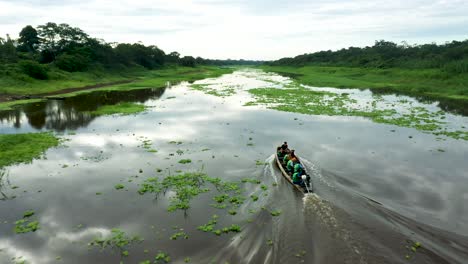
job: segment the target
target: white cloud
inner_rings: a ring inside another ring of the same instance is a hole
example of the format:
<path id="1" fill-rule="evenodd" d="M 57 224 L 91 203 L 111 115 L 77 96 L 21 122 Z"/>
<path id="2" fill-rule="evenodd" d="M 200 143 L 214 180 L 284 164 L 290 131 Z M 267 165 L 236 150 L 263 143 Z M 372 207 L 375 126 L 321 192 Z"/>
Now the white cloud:
<path id="1" fill-rule="evenodd" d="M 104 39 L 109 42 L 134 42 L 141 41 L 146 44 L 155 44 L 167 52 L 176 50 L 183 54 L 211 58 L 232 58 L 273 59 L 326 49 L 336 49 L 345 47 L 371 45 L 376 39 L 385 39 L 399 42 L 405 40 L 411 43 L 438 42 L 468 38 L 467 30 L 468 26 L 468 2 L 461 0 L 424 1 L 420 0 L 398 0 L 394 1 L 372 0 L 343 1 L 333 0 L 308 1 L 300 0 L 293 1 L 241 0 L 220 1 L 212 0 L 177 0 L 169 1 L 155 0 L 125 1 L 121 0 L 109 1 L 59 1 L 55 0 L 43 1 L 36 0 L 10 1 L 0 0 L 0 33 L 9 33 L 14 37 L 26 24 L 37 25 L 51 21 L 80 27 L 92 36 Z"/>

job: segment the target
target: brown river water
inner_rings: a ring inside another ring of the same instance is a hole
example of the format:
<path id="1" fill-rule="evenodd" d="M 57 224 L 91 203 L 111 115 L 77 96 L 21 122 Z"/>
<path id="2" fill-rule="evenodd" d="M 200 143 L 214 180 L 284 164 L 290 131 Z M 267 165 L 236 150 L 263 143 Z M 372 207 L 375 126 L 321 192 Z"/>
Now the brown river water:
<path id="1" fill-rule="evenodd" d="M 67 140 L 59 147 L 49 149 L 42 159 L 3 168 L 0 189 L 0 263 L 98 263 L 138 263 L 145 260 L 153 260 L 160 251 L 170 255 L 172 263 L 308 263 L 468 263 L 468 142 L 449 138 L 437 141 L 436 136 L 408 128 L 376 123 L 361 117 L 303 115 L 266 109 L 260 106 L 242 106 L 250 99 L 246 89 L 276 86 L 291 82 L 288 78 L 247 68 L 221 77 L 196 82 L 235 88 L 238 92 L 232 96 L 220 97 L 193 90 L 187 82 L 160 89 L 146 89 L 123 92 L 92 92 L 60 100 L 53 100 L 21 106 L 12 111 L 0 112 L 0 134 L 51 131 Z M 236 215 L 231 215 L 225 210 L 211 207 L 215 190 L 202 194 L 193 199 L 187 211 L 168 212 L 167 207 L 172 193 L 168 192 L 156 199 L 150 194 L 141 195 L 136 191 L 147 177 L 174 175 L 179 171 L 200 171 L 227 181 L 239 181 L 244 178 L 259 178 L 268 189 L 263 191 L 260 184 L 240 184 L 244 196 L 258 195 L 258 202 L 247 199 L 238 209 Z M 282 176 L 274 161 L 274 149 L 285 140 L 301 158 L 312 177 L 314 193 L 305 195 L 294 190 Z M 114 227 L 130 235 L 139 235 L 144 241 L 126 246 L 129 255 L 123 258 L 116 248 L 101 249 L 88 245 L 95 237 L 107 237 Z M 144 113 L 124 116 L 94 116 L 87 113 L 100 105 L 115 104 L 121 102 L 139 102 L 149 107 Z M 200 231 L 197 227 L 207 223 L 213 214 L 219 215 L 218 226 L 240 225 L 242 232 L 217 235 Z M 14 232 L 15 223 L 28 210 L 34 210 L 41 229 L 20 235 Z M 436 103 L 420 103 L 406 96 L 386 95 L 385 100 L 405 99 L 432 110 L 439 110 Z M 455 126 L 468 126 L 468 117 L 447 113 L 447 120 Z M 367 100 L 372 92 L 348 89 L 359 102 Z M 171 241 L 170 236 L 182 229 L 190 237 Z M 158 153 L 149 152 L 141 145 L 146 139 Z M 416 241 L 422 245 L 415 252 L 410 249 Z M 190 164 L 177 163 L 182 159 L 192 159 Z M 113 187 L 122 183 L 125 188 L 118 190 Z M 271 211 L 282 212 L 277 216 L 272 216 Z M 323 88 L 329 92 L 337 89 Z"/>

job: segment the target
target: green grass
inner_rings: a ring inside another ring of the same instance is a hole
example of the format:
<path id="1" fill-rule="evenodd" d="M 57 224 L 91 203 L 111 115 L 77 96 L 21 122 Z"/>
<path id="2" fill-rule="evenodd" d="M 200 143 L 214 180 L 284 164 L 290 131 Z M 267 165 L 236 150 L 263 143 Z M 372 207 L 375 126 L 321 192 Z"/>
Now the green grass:
<path id="1" fill-rule="evenodd" d="M 190 82 L 201 79 L 220 76 L 224 74 L 231 73 L 234 69 L 215 67 L 217 66 L 199 66 L 194 68 L 188 67 L 166 67 L 155 70 L 146 70 L 142 68 L 129 68 L 119 71 L 107 71 L 97 70 L 85 72 L 75 72 L 73 73 L 65 72 L 55 69 L 55 73 L 51 79 L 47 80 L 37 80 L 30 78 L 14 78 L 7 76 L 0 76 L 0 94 L 31 95 L 54 92 L 69 88 L 73 88 L 119 81 L 134 80 L 129 83 L 113 85 L 105 85 L 100 88 L 71 92 L 60 96 L 67 97 L 98 90 L 127 90 L 165 87 L 168 82 L 173 84 L 184 81 Z M 0 103 L 0 110 L 10 109 L 14 105 L 32 102 L 32 100 L 20 100 L 16 101 Z M 40 101 L 37 98 L 33 101 Z"/>
<path id="2" fill-rule="evenodd" d="M 7 102 L 0 103 L 0 111 L 8 110 L 12 110 L 14 106 L 24 104 L 38 102 L 43 101 L 40 99 L 27 99 L 23 100 L 18 100 Z"/>
<path id="3" fill-rule="evenodd" d="M 353 88 L 368 88 L 375 91 L 401 93 L 401 94 L 425 96 L 435 98 L 448 98 L 453 99 L 468 100 L 468 76 L 465 74 L 450 74 L 438 69 L 407 69 L 395 68 L 385 69 L 345 67 L 306 66 L 302 67 L 275 66 L 261 66 L 263 70 L 274 72 L 288 76 L 304 84 L 320 87 Z"/>
<path id="4" fill-rule="evenodd" d="M 28 163 L 37 158 L 40 158 L 43 153 L 49 148 L 57 146 L 61 141 L 51 133 L 28 133 L 26 134 L 4 134 L 0 135 L 0 168 L 6 166 L 19 163 Z"/>
<path id="5" fill-rule="evenodd" d="M 91 112 L 91 114 L 96 115 L 105 115 L 120 114 L 124 115 L 135 114 L 141 112 L 143 112 L 146 108 L 144 105 L 135 103 L 127 102 L 123 102 L 125 103 L 121 103 L 114 105 L 105 105 L 100 107 L 96 110 Z"/>

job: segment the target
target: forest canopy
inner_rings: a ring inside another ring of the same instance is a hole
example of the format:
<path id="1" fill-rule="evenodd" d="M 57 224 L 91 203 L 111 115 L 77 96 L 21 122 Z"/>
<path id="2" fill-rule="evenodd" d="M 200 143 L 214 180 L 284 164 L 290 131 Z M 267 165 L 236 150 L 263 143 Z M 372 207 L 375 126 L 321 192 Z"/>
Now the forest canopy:
<path id="1" fill-rule="evenodd" d="M 47 79 L 49 69 L 54 68 L 69 72 L 86 71 L 92 68 L 122 69 L 128 67 L 143 67 L 150 70 L 159 68 L 165 65 L 180 65 L 190 67 L 198 65 L 221 65 L 258 64 L 258 61 L 238 60 L 214 60 L 189 56 L 182 56 L 176 51 L 167 54 L 155 45 L 147 46 L 141 43 L 108 43 L 101 39 L 93 38 L 79 28 L 64 23 L 60 24 L 50 22 L 34 27 L 30 25 L 25 26 L 19 33 L 19 38 L 13 39 L 8 35 L 4 38 L 0 38 L 0 75 L 18 76 L 25 75 L 35 79 Z"/>
<path id="2" fill-rule="evenodd" d="M 367 46 L 362 48 L 356 47 L 351 47 L 334 51 L 329 50 L 300 55 L 292 58 L 283 58 L 267 64 L 274 66 L 304 66 L 308 65 L 327 66 L 369 67 L 370 68 L 392 68 L 396 67 L 414 69 L 438 68 L 449 73 L 468 73 L 468 40 L 448 42 L 439 46 L 435 43 L 418 45 L 410 45 L 405 42 L 401 44 L 383 40 L 379 40 L 372 46 Z"/>

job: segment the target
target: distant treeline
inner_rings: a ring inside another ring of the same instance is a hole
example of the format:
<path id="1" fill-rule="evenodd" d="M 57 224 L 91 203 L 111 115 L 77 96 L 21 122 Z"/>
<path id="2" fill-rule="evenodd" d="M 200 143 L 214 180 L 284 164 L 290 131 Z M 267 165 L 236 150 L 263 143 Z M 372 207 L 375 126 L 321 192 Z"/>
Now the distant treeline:
<path id="1" fill-rule="evenodd" d="M 18 39 L 12 39 L 8 34 L 5 38 L 0 38 L 0 75 L 19 76 L 24 74 L 36 79 L 47 79 L 49 69 L 54 68 L 70 72 L 85 71 L 91 68 L 126 69 L 124 67 L 141 66 L 147 69 L 155 69 L 168 64 L 194 67 L 198 64 L 211 65 L 257 64 L 261 62 L 242 60 L 212 60 L 199 57 L 186 56 L 182 57 L 178 52 L 166 53 L 155 45 L 146 46 L 140 43 L 108 43 L 103 40 L 91 37 L 79 28 L 68 25 L 49 22 L 44 25 L 40 25 L 35 28 L 29 25 L 22 29 Z"/>
<path id="2" fill-rule="evenodd" d="M 352 47 L 335 51 L 330 50 L 300 55 L 293 58 L 284 58 L 268 63 L 269 65 L 278 66 L 303 66 L 307 65 L 330 66 L 369 67 L 376 68 L 390 68 L 397 67 L 413 69 L 438 68 L 444 71 L 452 73 L 468 73 L 468 40 L 462 41 L 454 41 L 439 45 L 435 44 L 409 45 L 404 42 L 400 45 L 389 41 L 381 40 L 375 42 L 374 46 L 367 46 L 363 48 L 356 47 Z"/>

